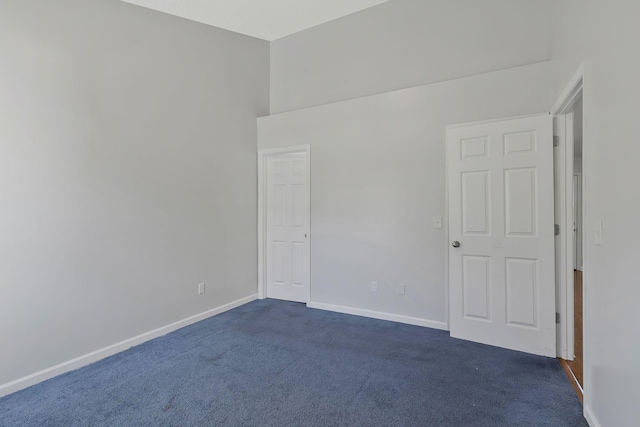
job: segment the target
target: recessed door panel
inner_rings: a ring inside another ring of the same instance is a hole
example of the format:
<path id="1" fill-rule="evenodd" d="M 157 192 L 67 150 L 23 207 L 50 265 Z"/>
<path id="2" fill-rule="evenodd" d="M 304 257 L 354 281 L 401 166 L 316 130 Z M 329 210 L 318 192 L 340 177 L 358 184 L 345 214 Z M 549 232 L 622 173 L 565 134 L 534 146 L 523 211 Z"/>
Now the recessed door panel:
<path id="1" fill-rule="evenodd" d="M 285 174 L 286 161 L 276 161 L 274 162 L 273 163 L 273 176 L 278 177 L 283 177 Z"/>
<path id="2" fill-rule="evenodd" d="M 272 225 L 277 227 L 281 227 L 285 225 L 285 185 L 274 185 L 272 194 L 273 200 Z"/>
<path id="3" fill-rule="evenodd" d="M 294 184 L 292 190 L 293 225 L 295 227 L 304 227 L 305 225 L 306 207 L 305 209 L 306 199 L 306 188 L 304 184 Z"/>
<path id="4" fill-rule="evenodd" d="M 478 172 L 466 172 L 462 173 L 462 221 L 463 233 L 467 235 L 488 235 L 490 232 L 490 208 L 489 171 L 480 171 Z"/>
<path id="5" fill-rule="evenodd" d="M 293 258 L 292 261 L 292 284 L 295 286 L 304 286 L 304 242 L 294 242 L 292 245 L 293 250 L 292 251 Z"/>
<path id="6" fill-rule="evenodd" d="M 306 160 L 302 159 L 304 160 L 297 160 L 293 161 L 293 174 L 300 177 L 304 177 L 306 174 Z"/>
<path id="7" fill-rule="evenodd" d="M 279 241 L 273 241 L 273 283 L 284 284 L 285 276 L 284 260 L 285 258 L 284 254 L 285 250 L 285 242 Z"/>
<path id="8" fill-rule="evenodd" d="M 536 168 L 523 168 L 515 169 L 505 170 L 505 219 L 506 229 L 505 234 L 508 236 L 527 236 L 534 237 L 536 234 L 537 193 L 536 188 Z"/>
<path id="9" fill-rule="evenodd" d="M 461 160 L 476 158 L 485 158 L 489 157 L 488 137 L 477 137 L 475 138 L 470 138 L 461 140 Z"/>
<path id="10" fill-rule="evenodd" d="M 471 319 L 490 320 L 491 311 L 490 308 L 490 289 L 491 285 L 490 272 L 490 258 L 485 256 L 463 256 L 463 288 L 464 316 Z"/>
<path id="11" fill-rule="evenodd" d="M 535 131 L 528 131 L 524 132 L 504 134 L 504 150 L 505 156 L 527 153 L 535 153 L 537 140 Z"/>
<path id="12" fill-rule="evenodd" d="M 536 307 L 538 283 L 537 276 L 537 261 L 530 259 L 524 259 L 506 258 L 506 265 L 507 314 L 507 324 L 514 326 L 537 327 L 537 307 Z"/>

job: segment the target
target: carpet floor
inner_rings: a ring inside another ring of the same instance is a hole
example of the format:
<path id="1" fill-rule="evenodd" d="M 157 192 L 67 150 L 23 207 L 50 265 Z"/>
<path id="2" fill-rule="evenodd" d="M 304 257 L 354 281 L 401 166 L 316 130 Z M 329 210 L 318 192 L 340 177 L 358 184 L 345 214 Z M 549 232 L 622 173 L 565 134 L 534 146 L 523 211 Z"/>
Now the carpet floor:
<path id="1" fill-rule="evenodd" d="M 0 399 L 0 426 L 511 426 L 587 426 L 580 403 L 557 360 L 449 338 L 448 332 L 305 308 L 304 304 L 262 299 L 169 334 L 83 368 L 60 376 Z"/>

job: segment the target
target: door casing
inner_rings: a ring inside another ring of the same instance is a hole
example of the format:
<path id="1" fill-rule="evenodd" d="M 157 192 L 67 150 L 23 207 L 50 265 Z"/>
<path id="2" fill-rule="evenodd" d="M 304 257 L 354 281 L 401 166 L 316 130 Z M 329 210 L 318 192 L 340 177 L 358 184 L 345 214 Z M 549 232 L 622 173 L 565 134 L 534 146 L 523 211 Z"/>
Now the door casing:
<path id="1" fill-rule="evenodd" d="M 582 203 L 582 172 L 574 172 L 574 219 L 576 232 L 574 234 L 574 269 L 582 272 L 582 258 L 581 256 L 583 243 L 582 240 L 582 232 L 583 228 L 582 221 L 582 213 L 581 209 Z"/>
<path id="2" fill-rule="evenodd" d="M 578 69 L 556 102 L 551 112 L 554 116 L 554 134 L 559 137 L 560 145 L 554 149 L 557 162 L 556 174 L 558 198 L 556 196 L 557 212 L 556 222 L 560 228 L 561 235 L 558 240 L 557 260 L 556 264 L 558 273 L 556 282 L 558 303 L 557 310 L 559 316 L 558 329 L 557 356 L 566 360 L 574 360 L 574 282 L 573 261 L 574 257 L 573 238 L 573 161 L 573 109 L 582 98 L 584 117 L 585 83 L 585 68 L 583 63 Z M 583 288 L 583 346 L 587 349 L 585 307 L 587 299 L 587 263 L 588 253 L 585 231 L 588 223 L 587 202 L 587 137 L 583 135 L 583 164 L 581 193 L 582 199 L 582 244 Z M 583 377 L 586 385 L 586 369 Z M 583 128 L 587 118 L 583 117 Z M 583 360 L 586 367 L 586 353 Z"/>
<path id="3" fill-rule="evenodd" d="M 578 99 L 582 98 L 583 112 L 582 167 L 582 234 L 583 300 L 583 403 L 585 418 L 590 421 L 594 419 L 590 412 L 592 395 L 591 390 L 591 364 L 589 352 L 590 345 L 589 332 L 589 313 L 588 309 L 590 297 L 590 282 L 589 267 L 590 252 L 587 235 L 591 223 L 590 214 L 590 208 L 589 187 L 591 171 L 591 147 L 592 143 L 588 129 L 588 124 L 590 120 L 588 107 L 590 99 L 590 82 L 587 64 L 583 62 L 578 68 L 556 101 L 551 112 L 556 118 L 571 112 Z M 573 337 L 573 286 L 569 287 L 557 282 L 558 294 L 566 296 L 566 300 L 571 300 L 571 307 L 567 304 L 559 306 L 560 327 L 566 331 L 566 336 Z M 562 172 L 566 174 L 567 167 L 565 162 Z M 569 329 L 566 320 L 571 319 L 571 325 Z M 565 250 L 570 245 L 566 245 L 560 249 Z M 563 344 L 568 349 L 566 338 Z M 560 344 L 558 350 L 559 353 L 562 348 Z M 560 353 L 559 357 L 565 358 Z M 567 270 L 569 266 L 564 266 Z"/>

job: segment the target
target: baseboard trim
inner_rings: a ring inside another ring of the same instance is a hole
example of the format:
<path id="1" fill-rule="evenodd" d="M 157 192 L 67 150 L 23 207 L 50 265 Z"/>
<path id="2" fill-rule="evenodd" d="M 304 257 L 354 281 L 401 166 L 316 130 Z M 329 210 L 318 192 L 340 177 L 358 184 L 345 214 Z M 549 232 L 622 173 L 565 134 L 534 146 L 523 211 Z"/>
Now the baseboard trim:
<path id="1" fill-rule="evenodd" d="M 255 294 L 184 319 L 114 344 L 51 367 L 15 380 L 5 384 L 0 385 L 0 398 L 59 375 L 78 369 L 141 344 L 145 342 L 162 336 L 174 331 L 238 307 L 253 301 L 259 296 Z"/>
<path id="2" fill-rule="evenodd" d="M 313 302 L 308 302 L 307 307 L 311 308 L 365 317 L 419 326 L 448 331 L 449 328 L 447 323 L 419 318 L 389 313 L 344 306 Z"/>
<path id="3" fill-rule="evenodd" d="M 590 427 L 601 427 L 601 425 L 592 411 L 588 405 L 584 405 L 584 416 L 588 423 Z"/>

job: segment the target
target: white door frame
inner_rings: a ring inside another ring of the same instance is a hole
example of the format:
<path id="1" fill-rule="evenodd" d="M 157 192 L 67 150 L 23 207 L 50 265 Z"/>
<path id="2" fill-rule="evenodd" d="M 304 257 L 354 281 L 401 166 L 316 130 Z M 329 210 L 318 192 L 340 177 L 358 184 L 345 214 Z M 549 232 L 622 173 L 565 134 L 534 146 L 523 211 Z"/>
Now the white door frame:
<path id="1" fill-rule="evenodd" d="M 554 115 L 554 134 L 557 139 L 557 145 L 554 149 L 555 224 L 559 226 L 559 234 L 555 237 L 556 253 L 556 295 L 557 303 L 556 310 L 558 314 L 557 329 L 557 357 L 567 360 L 574 360 L 574 285 L 573 258 L 574 260 L 573 231 L 573 138 L 573 112 L 568 111 L 573 107 L 573 102 L 565 109 L 566 113 Z"/>
<path id="2" fill-rule="evenodd" d="M 589 249 L 586 231 L 589 227 L 590 222 L 589 209 L 589 193 L 588 189 L 590 172 L 591 141 L 588 134 L 589 112 L 587 108 L 589 99 L 588 80 L 585 63 L 582 63 L 573 76 L 557 100 L 551 112 L 556 117 L 560 117 L 571 111 L 577 101 L 582 97 L 583 103 L 583 144 L 582 195 L 582 231 L 583 301 L 583 399 L 585 408 L 589 407 L 591 396 L 591 377 L 589 369 L 589 355 L 588 314 L 587 309 L 589 297 Z M 573 345 L 573 287 L 562 287 L 562 282 L 557 283 L 559 293 L 565 296 L 567 304 L 559 306 L 560 320 L 560 326 L 566 328 L 566 335 L 571 337 L 571 345 Z M 570 241 L 565 243 L 565 255 L 567 248 L 572 252 L 572 245 Z M 567 171 L 568 167 L 566 161 L 563 166 L 565 175 L 569 175 Z M 571 328 L 567 327 L 565 320 L 570 320 Z M 568 349 L 566 339 L 562 344 Z M 571 170 L 573 170 L 573 158 L 571 158 Z M 568 270 L 569 266 L 565 264 L 564 268 Z M 567 305 L 571 299 L 571 308 Z M 567 197 L 565 203 L 571 202 Z M 569 319 L 569 308 L 571 314 Z M 558 356 L 564 358 L 563 354 Z"/>
<path id="3" fill-rule="evenodd" d="M 582 210 L 580 209 L 578 213 L 574 218 L 576 231 L 574 235 L 574 269 L 581 271 L 583 270 L 582 265 L 582 257 L 577 255 L 581 253 L 583 244 L 582 239 L 583 229 Z M 574 206 L 582 207 L 582 172 L 574 172 L 574 181 L 577 185 L 574 189 L 574 200 L 577 200 L 577 204 L 574 202 Z M 577 248 L 581 248 L 578 252 Z M 576 213 L 574 209 L 574 214 Z"/>
<path id="4" fill-rule="evenodd" d="M 557 130 L 559 132 L 560 144 L 555 153 L 558 161 L 557 179 L 560 184 L 559 215 L 556 219 L 560 228 L 559 250 L 557 254 L 558 275 L 556 284 L 557 288 L 559 321 L 558 347 L 557 356 L 567 360 L 574 360 L 574 336 L 573 240 L 573 141 L 565 141 L 565 136 L 573 134 L 572 121 L 572 111 L 578 101 L 584 98 L 584 63 L 578 69 L 554 105 L 552 112 L 559 126 Z M 585 172 L 583 168 L 583 177 L 582 188 L 583 224 L 586 223 Z M 583 244 L 583 271 L 586 267 L 587 259 L 586 249 Z M 583 165 L 585 157 L 584 140 L 583 142 Z M 583 225 L 583 242 L 585 242 L 584 229 Z M 583 285 L 586 294 L 586 287 L 583 280 Z M 583 335 L 586 329 L 583 324 Z M 586 299 L 583 294 L 583 304 Z"/>
<path id="5" fill-rule="evenodd" d="M 266 173 L 267 169 L 266 164 L 268 157 L 286 154 L 297 153 L 305 153 L 306 163 L 306 193 L 307 211 L 310 212 L 310 198 L 311 194 L 310 179 L 310 174 L 311 154 L 310 145 L 302 145 L 258 150 L 258 258 L 258 298 L 263 299 L 267 298 L 266 279 L 266 218 L 266 183 L 267 185 Z M 311 284 L 309 267 L 307 273 L 307 282 L 309 285 L 307 288 L 306 303 L 310 303 L 310 292 Z M 307 225 L 308 231 L 309 249 L 311 246 L 310 220 Z M 308 258 L 308 264 L 310 267 L 310 249 L 307 254 Z"/>

